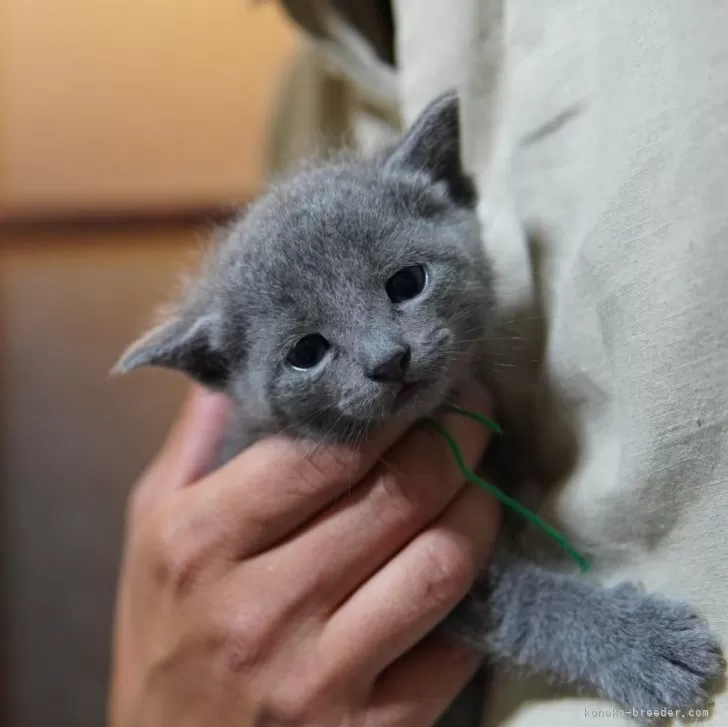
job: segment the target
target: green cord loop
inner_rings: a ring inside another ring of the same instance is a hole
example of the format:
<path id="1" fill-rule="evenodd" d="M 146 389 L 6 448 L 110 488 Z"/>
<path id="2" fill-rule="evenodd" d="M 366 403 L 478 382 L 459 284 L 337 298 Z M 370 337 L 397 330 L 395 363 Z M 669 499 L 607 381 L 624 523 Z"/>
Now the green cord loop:
<path id="1" fill-rule="evenodd" d="M 591 569 L 589 562 L 570 542 L 560 531 L 552 526 L 535 513 L 527 508 L 492 484 L 484 480 L 468 467 L 457 443 L 451 433 L 433 418 L 427 421 L 444 437 L 453 453 L 458 466 L 467 479 L 474 484 L 493 495 L 504 504 L 541 529 L 561 545 L 564 550 L 576 561 L 583 572 L 587 572 Z M 475 412 L 454 405 L 450 405 L 443 408 L 444 410 L 466 416 L 479 422 L 495 433 L 502 433 L 500 426 L 495 422 L 486 418 Z"/>
<path id="2" fill-rule="evenodd" d="M 497 434 L 502 434 L 502 430 L 499 424 L 473 411 L 454 405 L 447 405 L 442 407 L 442 411 L 456 413 L 473 419 L 492 431 Z"/>

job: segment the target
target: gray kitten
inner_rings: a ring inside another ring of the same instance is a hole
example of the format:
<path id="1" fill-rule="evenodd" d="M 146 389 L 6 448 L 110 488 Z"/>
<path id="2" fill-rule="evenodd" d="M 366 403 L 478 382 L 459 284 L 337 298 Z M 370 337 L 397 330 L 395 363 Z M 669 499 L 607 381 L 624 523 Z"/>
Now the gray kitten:
<path id="1" fill-rule="evenodd" d="M 473 188 L 461 168 L 457 96 L 449 92 L 434 101 L 393 149 L 375 159 L 340 159 L 301 171 L 269 190 L 234 226 L 178 309 L 126 353 L 116 368 L 123 373 L 147 364 L 181 370 L 208 387 L 228 392 L 239 408 L 226 458 L 270 433 L 285 431 L 294 436 L 321 441 L 358 441 L 393 417 L 417 418 L 430 414 L 450 398 L 460 382 L 483 364 L 478 348 L 487 337 L 494 304 L 490 268 L 482 248 Z M 590 580 L 545 569 L 503 548 L 490 569 L 444 625 L 490 658 L 588 687 L 631 709 L 691 708 L 705 701 L 707 683 L 722 676 L 723 662 L 718 644 L 690 606 L 643 593 L 630 583 L 607 589 Z"/>

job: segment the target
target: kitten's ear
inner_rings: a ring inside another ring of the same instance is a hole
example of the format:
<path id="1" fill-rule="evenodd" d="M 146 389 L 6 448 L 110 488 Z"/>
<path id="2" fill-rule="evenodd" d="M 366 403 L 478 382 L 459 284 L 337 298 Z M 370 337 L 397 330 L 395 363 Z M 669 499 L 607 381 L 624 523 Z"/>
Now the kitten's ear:
<path id="1" fill-rule="evenodd" d="M 114 368 L 112 373 L 125 374 L 143 366 L 156 366 L 181 371 L 200 383 L 211 388 L 223 388 L 229 377 L 230 367 L 219 345 L 219 321 L 216 313 L 199 314 L 184 308 L 174 312 L 162 323 L 143 336 L 128 348 Z"/>
<path id="2" fill-rule="evenodd" d="M 384 163 L 385 169 L 407 169 L 424 172 L 435 182 L 445 182 L 453 199 L 460 204 L 472 205 L 475 201 L 475 191 L 472 182 L 463 171 L 460 153 L 460 134 L 459 103 L 456 91 L 451 90 L 434 99 L 422 112 L 389 155 Z"/>

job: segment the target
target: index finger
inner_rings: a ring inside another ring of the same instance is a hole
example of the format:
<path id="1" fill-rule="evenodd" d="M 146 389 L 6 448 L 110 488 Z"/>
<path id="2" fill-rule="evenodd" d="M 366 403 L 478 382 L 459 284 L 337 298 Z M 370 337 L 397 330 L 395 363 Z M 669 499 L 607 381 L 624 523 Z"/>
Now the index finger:
<path id="1" fill-rule="evenodd" d="M 377 436 L 358 444 L 335 444 L 311 448 L 311 443 L 275 436 L 260 441 L 191 488 L 178 492 L 176 506 L 189 528 L 199 534 L 205 532 L 217 540 L 237 540 L 236 550 L 250 554 L 265 549 L 305 523 L 343 494 L 347 493 L 374 467 L 388 447 L 401 436 L 412 422 L 402 421 L 386 428 Z"/>

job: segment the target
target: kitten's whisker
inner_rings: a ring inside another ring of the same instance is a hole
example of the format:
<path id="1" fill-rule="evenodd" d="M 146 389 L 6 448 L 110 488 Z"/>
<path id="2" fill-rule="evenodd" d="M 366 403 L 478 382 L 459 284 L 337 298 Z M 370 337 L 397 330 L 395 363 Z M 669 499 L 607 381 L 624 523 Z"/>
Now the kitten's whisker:
<path id="1" fill-rule="evenodd" d="M 471 307 L 466 307 L 462 309 L 451 318 L 448 320 L 451 324 L 456 322 L 470 315 L 477 314 L 478 310 L 478 306 L 473 306 Z"/>
<path id="2" fill-rule="evenodd" d="M 515 324 L 531 322 L 537 321 L 541 321 L 545 320 L 545 316 L 542 314 L 538 314 L 531 316 L 517 316 L 509 318 L 504 318 L 497 321 L 499 326 L 507 326 Z"/>

